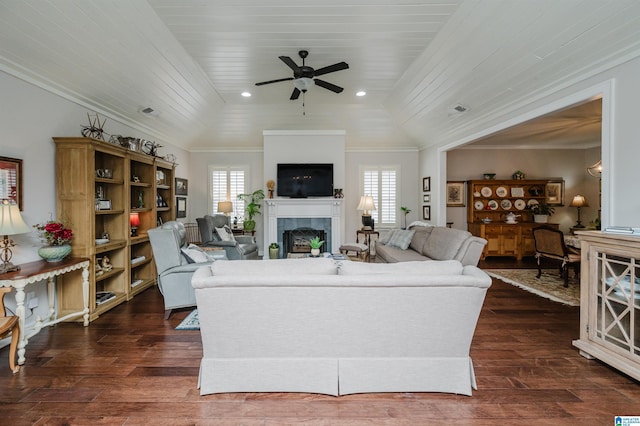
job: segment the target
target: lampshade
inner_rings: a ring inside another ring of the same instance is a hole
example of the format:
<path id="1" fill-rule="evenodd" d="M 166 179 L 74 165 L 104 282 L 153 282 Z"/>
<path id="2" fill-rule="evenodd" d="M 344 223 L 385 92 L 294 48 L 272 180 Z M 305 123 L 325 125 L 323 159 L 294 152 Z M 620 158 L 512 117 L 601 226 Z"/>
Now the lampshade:
<path id="1" fill-rule="evenodd" d="M 588 173 L 592 176 L 596 177 L 600 177 L 602 173 L 602 164 L 601 159 L 591 166 L 587 168 Z"/>
<path id="2" fill-rule="evenodd" d="M 227 214 L 233 211 L 233 205 L 231 201 L 221 201 L 223 202 L 218 202 L 217 208 L 218 212 Z"/>
<path id="3" fill-rule="evenodd" d="M 130 213 L 130 224 L 132 227 L 136 227 L 140 226 L 140 218 L 139 213 L 135 212 L 134 213 Z"/>
<path id="4" fill-rule="evenodd" d="M 573 207 L 588 207 L 588 204 L 584 196 L 578 194 L 574 196 L 571 202 L 570 206 Z"/>
<path id="5" fill-rule="evenodd" d="M 33 231 L 23 220 L 20 213 L 18 205 L 14 203 L 10 203 L 9 200 L 3 200 L 0 204 L 0 236 L 27 233 Z"/>
<path id="6" fill-rule="evenodd" d="M 11 247 L 15 246 L 14 242 L 7 237 L 11 235 L 31 232 L 31 228 L 22 220 L 18 204 L 10 203 L 9 200 L 2 200 L 0 203 L 0 236 L 2 236 L 2 244 L 0 248 L 0 260 L 3 262 L 0 265 L 0 273 L 3 273 L 20 270 L 20 267 L 11 263 L 12 252 Z"/>
<path id="7" fill-rule="evenodd" d="M 372 210 L 376 210 L 376 208 L 373 197 L 369 195 L 365 195 L 361 196 L 360 201 L 357 207 L 357 210 L 361 210 L 366 212 Z"/>

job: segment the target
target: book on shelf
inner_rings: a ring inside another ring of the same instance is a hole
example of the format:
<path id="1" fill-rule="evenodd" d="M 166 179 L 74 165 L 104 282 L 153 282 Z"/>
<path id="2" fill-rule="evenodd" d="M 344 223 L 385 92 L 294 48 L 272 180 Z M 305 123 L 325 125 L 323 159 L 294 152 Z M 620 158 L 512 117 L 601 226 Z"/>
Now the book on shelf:
<path id="1" fill-rule="evenodd" d="M 117 295 L 113 292 L 105 291 L 99 291 L 101 292 L 96 292 L 96 304 L 99 305 L 104 303 L 115 298 L 116 296 Z"/>
<path id="2" fill-rule="evenodd" d="M 145 281 L 141 279 L 137 279 L 131 283 L 131 286 L 132 288 L 143 283 Z"/>
<path id="3" fill-rule="evenodd" d="M 140 257 L 133 258 L 131 261 L 131 265 L 133 265 L 141 262 L 145 260 L 147 258 L 144 256 L 138 256 Z"/>

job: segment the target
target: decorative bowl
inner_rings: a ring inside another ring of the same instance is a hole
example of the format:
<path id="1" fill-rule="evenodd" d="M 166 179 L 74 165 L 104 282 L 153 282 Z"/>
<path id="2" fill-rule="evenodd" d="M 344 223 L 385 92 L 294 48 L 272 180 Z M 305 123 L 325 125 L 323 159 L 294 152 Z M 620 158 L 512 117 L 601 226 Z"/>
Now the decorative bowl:
<path id="1" fill-rule="evenodd" d="M 101 239 L 96 239 L 95 241 L 97 245 L 108 243 L 111 240 L 104 238 L 99 238 Z"/>

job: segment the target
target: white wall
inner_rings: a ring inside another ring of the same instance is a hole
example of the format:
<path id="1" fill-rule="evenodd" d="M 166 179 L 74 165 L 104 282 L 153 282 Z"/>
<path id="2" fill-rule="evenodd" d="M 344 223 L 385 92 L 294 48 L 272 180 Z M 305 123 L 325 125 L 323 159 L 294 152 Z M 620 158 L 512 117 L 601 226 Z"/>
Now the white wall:
<path id="1" fill-rule="evenodd" d="M 589 98 L 600 92 L 606 94 L 603 98 L 603 125 L 602 156 L 604 171 L 602 181 L 602 211 L 603 226 L 611 225 L 640 227 L 640 197 L 630 196 L 634 183 L 640 181 L 640 169 L 637 165 L 637 160 L 640 156 L 640 128 L 637 116 L 637 101 L 640 97 L 640 84 L 638 78 L 640 74 L 640 59 L 634 59 L 622 65 L 610 69 L 590 78 L 559 88 L 551 88 L 542 96 L 532 97 L 523 101 L 528 103 L 513 108 L 509 112 L 480 120 L 472 126 L 467 127 L 463 134 L 449 135 L 445 139 L 434 141 L 434 145 L 442 148 L 430 148 L 421 151 L 420 160 L 421 173 L 425 176 L 435 161 L 441 169 L 446 170 L 446 151 L 485 135 Z M 446 176 L 446 171 L 434 187 L 439 191 L 444 191 Z M 439 211 L 445 214 L 444 199 L 439 203 Z"/>
<path id="2" fill-rule="evenodd" d="M 0 71 L 0 128 L 2 132 L 0 150 L 0 156 L 23 159 L 23 218 L 28 225 L 41 223 L 55 217 L 56 208 L 55 179 L 55 146 L 52 140 L 53 136 L 80 136 L 81 126 L 88 125 L 87 109 L 72 102 Z M 155 140 L 165 146 L 160 150 L 160 154 L 173 153 L 178 160 L 177 174 L 188 176 L 188 158 L 184 151 L 171 146 L 167 141 L 161 141 L 122 124 L 108 117 L 104 129 L 108 134 L 118 134 Z M 38 260 L 37 250 L 41 244 L 35 232 L 11 237 L 17 244 L 13 249 L 13 263 L 18 264 Z M 40 305 L 31 315 L 28 311 L 27 325 L 32 324 L 36 316 L 46 317 L 48 310 L 48 301 L 45 282 L 29 285 L 29 291 L 35 291 Z M 15 303 L 13 293 L 4 297 L 9 309 L 14 313 Z M 72 229 L 77 233 L 82 229 Z"/>

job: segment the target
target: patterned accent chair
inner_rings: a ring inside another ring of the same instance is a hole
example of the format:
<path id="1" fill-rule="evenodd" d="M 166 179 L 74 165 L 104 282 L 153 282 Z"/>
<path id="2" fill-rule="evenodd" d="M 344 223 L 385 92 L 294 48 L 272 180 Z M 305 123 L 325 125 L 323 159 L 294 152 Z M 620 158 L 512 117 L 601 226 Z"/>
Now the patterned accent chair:
<path id="1" fill-rule="evenodd" d="M 536 252 L 535 256 L 537 260 L 538 268 L 537 278 L 541 277 L 541 258 L 546 258 L 561 262 L 560 269 L 560 273 L 564 280 L 564 287 L 568 287 L 568 271 L 570 266 L 573 266 L 577 278 L 579 275 L 581 255 L 577 250 L 566 246 L 563 233 L 559 230 L 550 227 L 542 226 L 533 230 Z"/>

